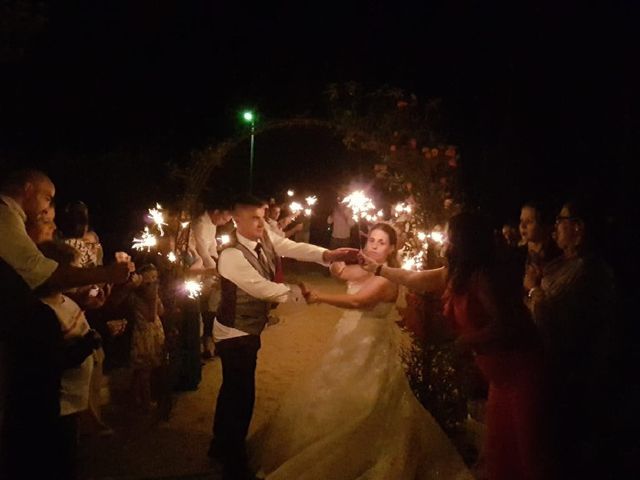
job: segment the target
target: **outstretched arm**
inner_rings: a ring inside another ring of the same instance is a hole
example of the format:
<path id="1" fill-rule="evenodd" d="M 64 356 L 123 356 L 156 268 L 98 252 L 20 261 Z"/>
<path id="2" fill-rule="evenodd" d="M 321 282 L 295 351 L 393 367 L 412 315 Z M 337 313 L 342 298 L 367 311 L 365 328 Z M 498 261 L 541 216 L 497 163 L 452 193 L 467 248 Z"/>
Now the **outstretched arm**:
<path id="1" fill-rule="evenodd" d="M 404 285 L 417 292 L 422 293 L 432 293 L 439 294 L 444 292 L 446 285 L 447 271 L 446 267 L 421 271 L 412 271 L 391 267 L 377 263 L 372 258 L 367 256 L 361 252 L 359 255 L 360 263 L 363 269 L 370 272 L 374 272 L 378 271 L 378 275 L 398 284 Z"/>
<path id="2" fill-rule="evenodd" d="M 353 309 L 368 309 L 372 308 L 379 303 L 385 301 L 394 301 L 397 294 L 397 288 L 390 282 L 382 278 L 374 278 L 369 281 L 355 294 L 331 294 L 314 290 L 308 290 L 304 285 L 301 285 L 303 295 L 309 304 L 316 303 L 326 303 L 337 307 Z"/>

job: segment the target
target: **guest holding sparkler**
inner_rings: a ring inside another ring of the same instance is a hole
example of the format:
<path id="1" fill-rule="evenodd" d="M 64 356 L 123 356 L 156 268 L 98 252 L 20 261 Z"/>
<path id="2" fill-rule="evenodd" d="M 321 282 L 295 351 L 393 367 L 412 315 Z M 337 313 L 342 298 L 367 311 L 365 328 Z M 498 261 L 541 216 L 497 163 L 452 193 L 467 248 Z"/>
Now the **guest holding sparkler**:
<path id="1" fill-rule="evenodd" d="M 217 232 L 217 227 L 227 224 L 231 218 L 231 214 L 228 208 L 218 202 L 209 204 L 203 214 L 196 218 L 192 225 L 192 231 L 195 241 L 196 251 L 202 260 L 204 269 L 215 269 L 217 265 L 218 253 Z M 219 303 L 219 283 L 216 276 L 208 276 L 204 281 L 204 289 L 202 293 L 200 305 L 203 325 L 202 348 L 204 358 L 212 358 L 214 354 L 213 331 L 213 323 Z"/>

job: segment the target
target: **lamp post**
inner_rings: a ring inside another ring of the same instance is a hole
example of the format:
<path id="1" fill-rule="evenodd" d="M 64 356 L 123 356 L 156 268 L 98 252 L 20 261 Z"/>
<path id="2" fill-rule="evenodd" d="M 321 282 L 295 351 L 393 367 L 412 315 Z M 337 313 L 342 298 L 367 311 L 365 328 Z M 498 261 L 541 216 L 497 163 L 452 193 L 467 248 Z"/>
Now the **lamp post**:
<path id="1" fill-rule="evenodd" d="M 242 117 L 245 122 L 249 124 L 251 129 L 250 146 L 250 158 L 249 181 L 249 192 L 252 193 L 253 179 L 253 169 L 254 151 L 255 129 L 255 114 L 251 111 L 248 110 L 243 112 Z"/>

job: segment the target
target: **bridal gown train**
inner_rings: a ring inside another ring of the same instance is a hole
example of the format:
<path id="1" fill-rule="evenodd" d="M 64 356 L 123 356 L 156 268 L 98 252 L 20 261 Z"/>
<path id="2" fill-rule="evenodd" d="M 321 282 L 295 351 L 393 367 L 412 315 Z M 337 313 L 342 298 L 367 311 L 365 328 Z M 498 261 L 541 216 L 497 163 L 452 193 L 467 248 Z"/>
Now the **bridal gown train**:
<path id="1" fill-rule="evenodd" d="M 313 370 L 295 382 L 282 399 L 279 408 L 264 428 L 250 439 L 249 446 L 253 467 L 269 480 L 416 480 L 420 479 L 472 480 L 472 476 L 448 438 L 433 418 L 413 396 L 399 358 L 399 331 L 389 316 L 393 303 L 381 303 L 371 310 L 345 310 L 338 323 L 328 351 Z M 349 284 L 348 293 L 355 293 L 359 287 Z"/>

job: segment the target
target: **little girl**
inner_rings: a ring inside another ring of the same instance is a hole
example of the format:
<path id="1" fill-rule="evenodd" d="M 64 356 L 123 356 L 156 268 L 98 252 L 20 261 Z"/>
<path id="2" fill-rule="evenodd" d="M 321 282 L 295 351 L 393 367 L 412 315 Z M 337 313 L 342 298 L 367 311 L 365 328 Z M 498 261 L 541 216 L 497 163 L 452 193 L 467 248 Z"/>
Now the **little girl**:
<path id="1" fill-rule="evenodd" d="M 153 370 L 162 365 L 165 351 L 164 347 L 165 336 L 160 317 L 164 312 L 164 308 L 158 293 L 159 282 L 157 269 L 151 263 L 142 267 L 139 271 L 142 278 L 141 284 L 129 295 L 129 306 L 132 320 L 134 324 L 132 333 L 131 364 L 133 370 L 132 391 L 135 403 L 144 411 L 148 411 L 151 406 L 151 378 Z"/>

